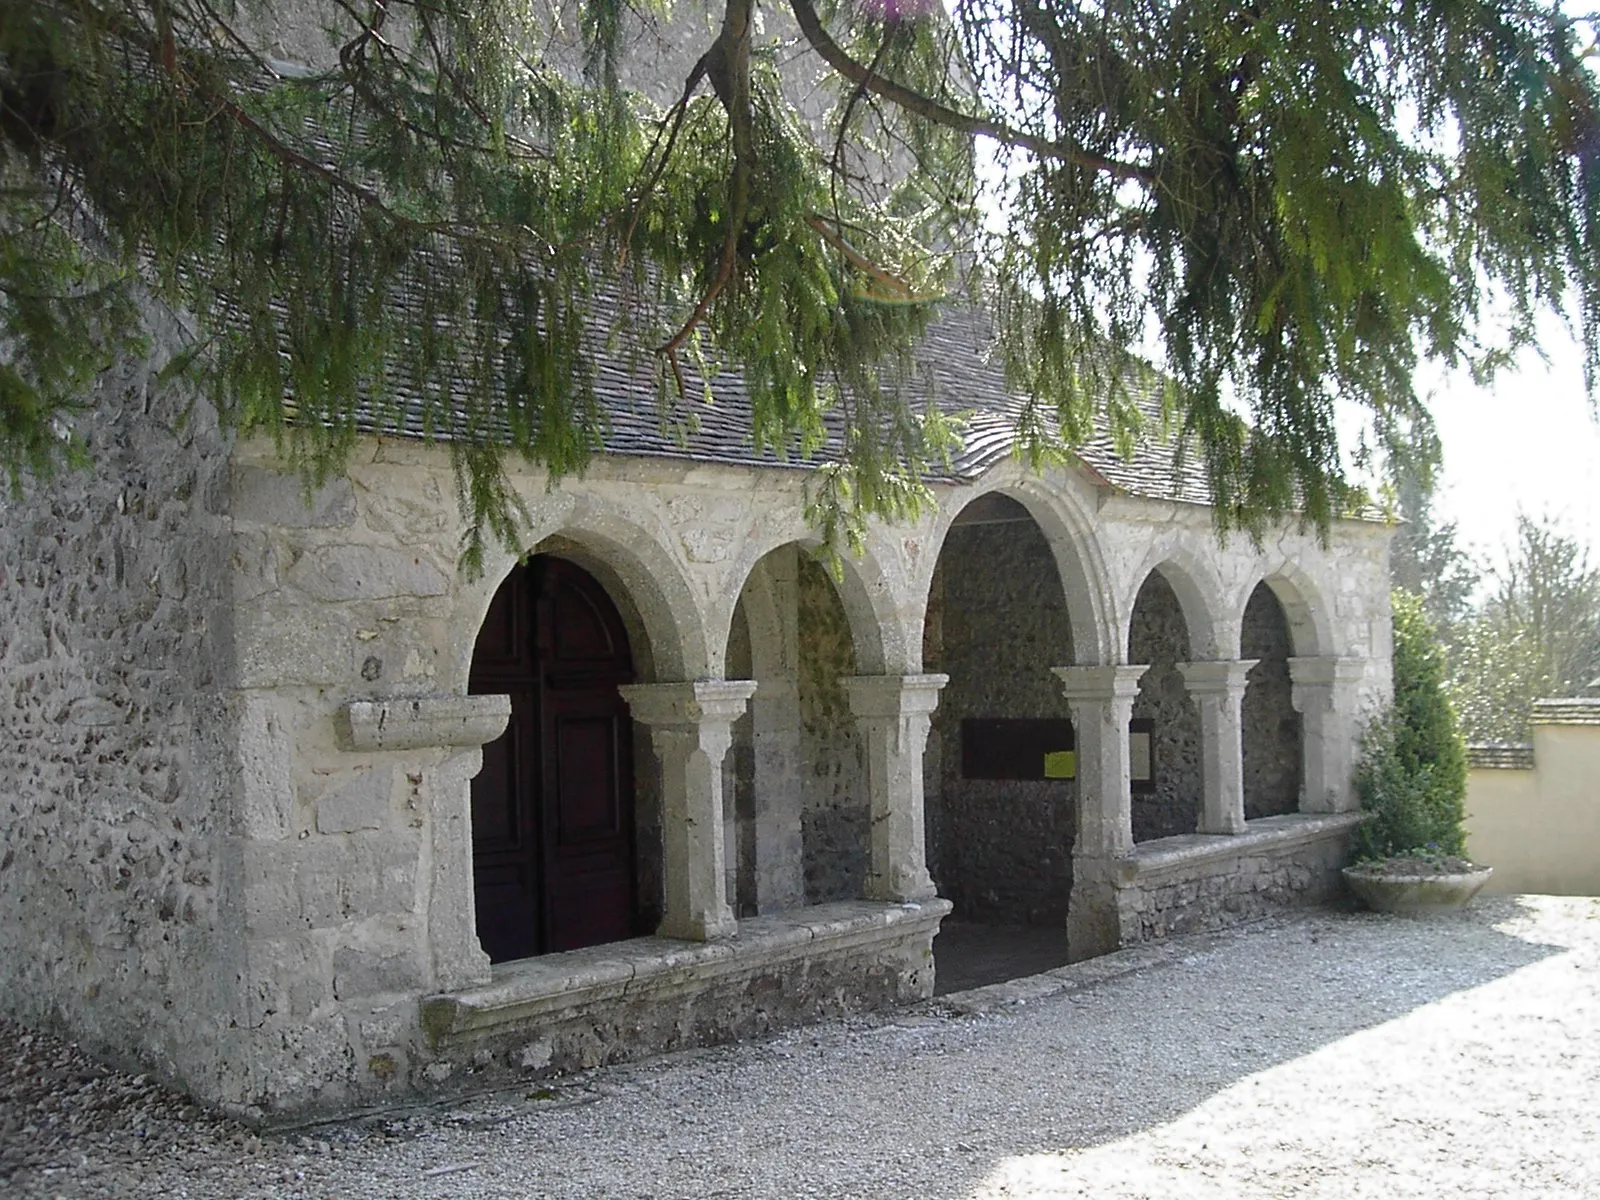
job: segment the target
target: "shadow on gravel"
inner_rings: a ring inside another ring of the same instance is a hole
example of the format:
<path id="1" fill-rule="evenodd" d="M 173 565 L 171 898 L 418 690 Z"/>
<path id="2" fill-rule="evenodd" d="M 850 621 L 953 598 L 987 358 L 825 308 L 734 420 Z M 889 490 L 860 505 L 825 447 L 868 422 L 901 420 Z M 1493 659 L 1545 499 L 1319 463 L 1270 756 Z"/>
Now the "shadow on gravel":
<path id="1" fill-rule="evenodd" d="M 1243 1080 L 1450 997 L 1483 986 L 1573 948 L 1534 940 L 1496 928 L 1536 913 L 1537 900 L 1493 895 L 1461 913 L 1420 919 L 1328 910 L 1305 919 L 1283 918 L 1225 933 L 1176 938 L 1152 964 L 1027 1005 L 990 1010 L 989 1019 L 1027 1028 L 1017 1059 L 973 1067 L 986 1085 L 944 1129 L 971 1158 L 970 1168 L 925 1195 L 968 1197 L 1009 1159 L 1095 1147 L 1166 1124 Z M 1019 1131 L 1013 1136 L 982 1136 L 1002 1124 Z"/>

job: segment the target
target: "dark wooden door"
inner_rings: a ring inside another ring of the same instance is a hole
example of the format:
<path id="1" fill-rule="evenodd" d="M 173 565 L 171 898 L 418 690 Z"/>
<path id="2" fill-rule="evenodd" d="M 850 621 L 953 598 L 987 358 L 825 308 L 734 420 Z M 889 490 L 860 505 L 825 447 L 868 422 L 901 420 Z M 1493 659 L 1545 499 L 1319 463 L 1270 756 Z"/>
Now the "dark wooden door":
<path id="1" fill-rule="evenodd" d="M 513 711 L 505 735 L 484 747 L 484 767 L 471 786 L 477 931 L 493 962 L 620 940 L 635 933 L 633 803 L 630 718 L 617 686 L 633 681 L 631 654 L 620 616 L 600 585 L 577 565 L 547 555 L 515 568 L 493 599 L 475 647 L 469 691 L 510 694 Z"/>

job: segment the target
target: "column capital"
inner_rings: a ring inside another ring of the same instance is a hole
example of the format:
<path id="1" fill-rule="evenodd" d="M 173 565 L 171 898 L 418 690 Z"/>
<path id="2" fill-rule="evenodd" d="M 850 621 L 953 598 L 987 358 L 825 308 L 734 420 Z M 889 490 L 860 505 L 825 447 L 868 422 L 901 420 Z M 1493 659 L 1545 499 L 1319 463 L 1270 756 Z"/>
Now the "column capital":
<path id="1" fill-rule="evenodd" d="M 747 704 L 757 687 L 756 681 L 747 680 L 708 680 L 703 681 L 624 685 L 618 688 L 636 721 L 652 728 L 686 727 L 719 722 L 731 723 L 744 713 Z"/>
<path id="2" fill-rule="evenodd" d="M 1348 685 L 1359 682 L 1365 674 L 1366 660 L 1360 658 L 1328 656 L 1302 657 L 1292 656 L 1287 659 L 1291 680 L 1295 685 L 1312 686 L 1325 686 Z"/>
<path id="3" fill-rule="evenodd" d="M 937 708 L 940 690 L 950 681 L 947 674 L 887 674 L 842 677 L 840 682 L 847 692 L 851 713 L 858 717 L 894 717 L 931 713 Z"/>
<path id="4" fill-rule="evenodd" d="M 1149 664 L 1106 666 L 1066 666 L 1049 668 L 1059 681 L 1068 702 L 1120 699 L 1132 700 L 1137 694 L 1139 682 L 1149 669 Z"/>
<path id="5" fill-rule="evenodd" d="M 1246 685 L 1248 673 L 1260 660 L 1230 660 L 1182 662 L 1175 664 L 1184 679 L 1187 690 L 1192 694 L 1242 695 Z"/>

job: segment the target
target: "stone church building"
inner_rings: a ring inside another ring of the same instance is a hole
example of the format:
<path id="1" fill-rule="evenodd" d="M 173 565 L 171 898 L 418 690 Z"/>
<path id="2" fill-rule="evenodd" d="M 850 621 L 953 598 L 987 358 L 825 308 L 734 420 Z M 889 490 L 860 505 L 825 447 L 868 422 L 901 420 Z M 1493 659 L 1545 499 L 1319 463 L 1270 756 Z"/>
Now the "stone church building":
<path id="1" fill-rule="evenodd" d="M 603 373 L 614 424 L 609 449 L 581 479 L 515 474 L 532 523 L 473 580 L 455 567 L 462 527 L 447 450 L 415 439 L 370 437 L 342 477 L 310 495 L 266 443 L 233 440 L 155 384 L 150 363 L 109 378 L 89 441 L 96 464 L 0 502 L 0 1012 L 64 1032 L 246 1118 L 279 1121 L 726 1038 L 931 994 L 936 967 L 929 947 L 943 917 L 1056 928 L 1073 959 L 1333 894 L 1355 820 L 1350 776 L 1359 719 L 1389 688 L 1388 529 L 1370 520 L 1221 541 L 1192 468 L 1156 443 L 1126 461 L 1096 442 L 1073 465 L 1031 474 L 1010 455 L 998 378 L 956 324 L 927 349 L 943 394 L 973 409 L 964 452 L 934 485 L 938 504 L 912 525 L 873 524 L 864 552 L 825 566 L 804 515 L 807 469 L 753 456 L 734 392 L 681 444 L 658 430 L 646 380 Z"/>

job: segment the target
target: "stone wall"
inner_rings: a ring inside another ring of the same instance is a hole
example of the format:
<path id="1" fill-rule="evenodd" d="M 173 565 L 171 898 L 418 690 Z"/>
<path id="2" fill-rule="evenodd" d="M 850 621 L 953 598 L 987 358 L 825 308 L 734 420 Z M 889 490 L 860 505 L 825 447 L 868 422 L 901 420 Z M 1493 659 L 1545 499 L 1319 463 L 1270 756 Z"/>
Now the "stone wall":
<path id="1" fill-rule="evenodd" d="M 1249 671 L 1242 706 L 1243 783 L 1246 818 L 1250 820 L 1297 811 L 1302 781 L 1301 721 L 1293 705 L 1288 659 L 1294 653 L 1288 624 L 1281 605 L 1267 584 L 1256 586 L 1244 611 L 1241 644 L 1241 658 L 1259 660 Z"/>
<path id="2" fill-rule="evenodd" d="M 925 788 L 929 867 L 941 895 L 952 900 L 959 918 L 1003 923 L 1063 924 L 1070 890 L 1076 784 L 1071 781 L 965 779 L 961 767 L 961 720 L 968 718 L 1065 718 L 1060 686 L 1048 668 L 1073 661 L 1072 639 L 1059 574 L 1045 538 L 1030 518 L 1017 519 L 953 526 L 943 546 L 932 589 L 924 645 L 925 668 L 950 675 L 933 718 L 934 783 Z"/>
<path id="3" fill-rule="evenodd" d="M 218 908 L 230 814 L 220 800 L 232 792 L 236 708 L 230 700 L 226 443 L 209 411 L 155 385 L 153 363 L 112 371 L 77 421 L 94 466 L 27 483 L 21 498 L 0 492 L 0 1011 L 69 1034 L 97 1054 L 188 1082 L 207 1075 L 232 1007 L 229 947 Z M 154 340 L 164 349 L 179 345 L 174 328 L 159 321 Z"/>
<path id="4" fill-rule="evenodd" d="M 833 585 L 823 567 L 807 555 L 799 557 L 798 592 L 800 757 L 802 765 L 802 830 L 806 903 L 815 905 L 862 896 L 870 858 L 869 826 L 870 800 L 866 787 L 863 748 L 841 679 L 858 673 L 850 626 Z"/>
<path id="5" fill-rule="evenodd" d="M 447 451 L 398 441 L 362 441 L 344 478 L 309 496 L 263 441 L 235 445 L 227 464 L 201 410 L 186 428 L 138 375 L 120 381 L 122 423 L 89 433 L 107 467 L 6 502 L 0 540 L 6 606 L 0 631 L 0 804 L 0 1000 L 8 1014 L 57 1026 L 94 1048 L 172 1077 L 201 1099 L 249 1116 L 282 1119 L 425 1095 L 457 1077 L 423 1045 L 422 1003 L 490 985 L 494 976 L 473 935 L 468 783 L 480 756 L 440 719 L 405 744 L 353 741 L 340 722 L 354 703 L 447 714 L 465 692 L 476 627 L 515 552 L 494 548 L 482 580 L 457 571 L 461 526 Z M 641 682 L 716 680 L 743 667 L 732 607 L 763 561 L 784 550 L 795 561 L 768 582 L 791 589 L 796 625 L 768 644 L 778 618 L 747 605 L 751 669 L 774 663 L 752 703 L 794 710 L 754 721 L 755 771 L 735 753 L 733 817 L 756 805 L 757 890 L 788 864 L 793 902 L 859 896 L 869 854 L 861 749 L 840 676 L 919 673 L 930 580 L 961 492 L 907 526 L 870 525 L 865 556 L 846 555 L 838 584 L 794 548 L 807 539 L 804 473 L 657 459 L 598 459 L 584 477 L 559 482 L 518 464 L 511 475 L 530 516 L 521 547 L 569 556 L 598 578 L 624 614 Z M 1389 662 L 1382 529 L 1341 521 L 1328 546 L 1288 528 L 1265 550 L 1214 540 L 1206 511 L 1101 491 L 1085 473 L 1055 468 L 1038 480 L 1006 461 L 982 483 L 1029 493 L 1033 510 L 1073 514 L 1084 571 L 1066 589 L 1081 613 L 1126 613 L 1149 566 L 1183 550 L 1212 614 L 1240 613 L 1253 580 L 1286 569 L 1319 604 L 1319 652 L 1362 661 L 1361 699 L 1381 697 Z M 1109 657 L 1118 632 L 1074 621 L 1101 642 L 1073 650 L 1055 593 L 965 604 L 993 646 L 1021 647 L 1015 671 L 973 651 L 983 671 L 951 672 L 1004 690 L 965 698 L 959 677 L 945 696 L 943 722 L 1002 703 L 1001 715 L 1063 716 L 1053 679 L 1022 684 L 1026 670 Z M 993 829 L 1030 829 L 1028 851 L 973 862 L 968 872 L 998 885 L 1031 871 L 1066 888 L 1072 788 L 1051 783 L 1061 802 L 975 794 L 968 812 L 1012 802 L 1061 819 L 1052 826 L 1009 812 Z M 641 903 L 660 905 L 654 750 L 639 730 Z M 1033 533 L 1032 567 L 943 571 L 938 590 L 1054 580 L 1038 539 L 1063 537 L 1060 519 Z M 1055 919 L 1060 909 L 1045 883 L 994 901 L 1010 919 Z M 764 833 L 767 760 L 795 784 L 793 806 Z M 738 825 L 734 899 L 746 907 L 746 826 Z M 845 988 L 843 975 L 795 973 L 783 986 Z M 944 654 L 949 613 L 929 621 L 931 659 Z M 945 736 L 938 782 L 958 767 L 959 737 Z M 696 1009 L 697 1029 L 724 1017 Z M 955 547 L 984 530 L 957 528 Z"/>
<path id="6" fill-rule="evenodd" d="M 935 981 L 931 941 L 949 904 L 938 899 L 893 907 L 856 900 L 744 921 L 736 944 L 695 946 L 655 943 L 643 939 L 517 964 L 492 986 L 427 1001 L 422 1010 L 428 1065 L 438 1091 L 526 1084 L 529 1080 L 709 1043 L 764 1036 L 791 1026 L 929 998 Z"/>
<path id="7" fill-rule="evenodd" d="M 1195 832 L 1202 793 L 1200 715 L 1175 664 L 1192 659 L 1189 631 L 1177 595 L 1159 572 L 1152 572 L 1138 592 L 1130 624 L 1129 663 L 1151 665 L 1141 680 L 1132 717 L 1153 720 L 1152 761 L 1155 779 L 1155 792 L 1135 792 L 1132 799 L 1134 841 L 1139 842 Z"/>
<path id="8" fill-rule="evenodd" d="M 1342 895 L 1340 869 L 1350 861 L 1352 838 L 1358 814 L 1323 817 L 1294 815 L 1267 818 L 1250 834 L 1228 839 L 1219 847 L 1215 837 L 1180 838 L 1156 859 L 1140 861 L 1136 853 L 1134 873 L 1116 889 L 1124 944 L 1237 925 L 1292 907 L 1324 903 Z"/>
<path id="9" fill-rule="evenodd" d="M 753 710 L 749 709 L 732 724 L 732 743 L 723 763 L 726 894 L 737 918 L 755 916 L 759 910 L 756 886 L 756 763 Z M 751 634 L 743 600 L 734 607 L 724 670 L 729 679 L 756 679 L 752 661 Z"/>

